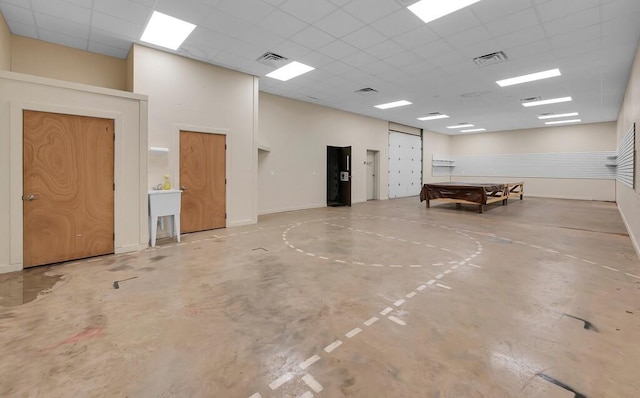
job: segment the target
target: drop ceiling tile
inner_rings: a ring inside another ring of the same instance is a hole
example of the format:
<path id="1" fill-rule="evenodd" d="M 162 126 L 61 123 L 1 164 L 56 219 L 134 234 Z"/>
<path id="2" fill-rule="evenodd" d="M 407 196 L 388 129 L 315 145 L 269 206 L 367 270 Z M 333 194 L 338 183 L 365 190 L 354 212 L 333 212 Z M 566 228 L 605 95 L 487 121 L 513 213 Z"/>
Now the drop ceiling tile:
<path id="1" fill-rule="evenodd" d="M 64 19 L 78 24 L 89 25 L 91 17 L 91 13 L 90 9 L 76 5 L 60 0 L 32 0 L 33 9 L 37 12 Z"/>
<path id="2" fill-rule="evenodd" d="M 380 76 L 385 74 L 390 71 L 394 69 L 394 67 L 390 65 L 383 61 L 378 61 L 368 65 L 363 69 L 367 71 L 367 72 L 373 75 Z"/>
<path id="3" fill-rule="evenodd" d="M 439 36 L 434 33 L 426 24 L 417 28 L 397 36 L 393 39 L 407 49 L 413 49 L 421 46 L 435 41 L 439 39 Z"/>
<path id="4" fill-rule="evenodd" d="M 131 40 L 123 37 L 117 36 L 115 34 L 98 29 L 92 29 L 90 33 L 90 39 L 91 43 L 100 44 L 128 51 L 131 45 Z"/>
<path id="5" fill-rule="evenodd" d="M 368 26 L 366 26 L 350 34 L 343 37 L 342 40 L 355 47 L 362 50 L 385 41 L 387 39 L 382 34 Z"/>
<path id="6" fill-rule="evenodd" d="M 640 37 L 640 25 L 638 22 L 639 19 L 637 15 L 633 14 L 629 16 L 608 20 L 602 23 L 602 46 L 609 46 L 617 44 L 627 43 L 636 44 Z"/>
<path id="7" fill-rule="evenodd" d="M 65 0 L 66 2 L 79 6 L 91 9 L 93 6 L 93 0 Z"/>
<path id="8" fill-rule="evenodd" d="M 88 40 L 72 36 L 66 35 L 62 33 L 57 32 L 39 28 L 39 33 L 47 38 L 46 41 L 82 50 L 86 50 L 88 46 Z"/>
<path id="9" fill-rule="evenodd" d="M 346 35 L 355 31 L 365 25 L 344 11 L 338 9 L 314 24 L 316 27 L 337 38 L 341 38 Z"/>
<path id="10" fill-rule="evenodd" d="M 631 15 L 640 13 L 640 2 L 635 0 L 618 0 L 614 1 L 611 1 L 602 5 L 601 8 L 602 17 L 604 21 L 621 17 L 626 17 Z"/>
<path id="11" fill-rule="evenodd" d="M 426 59 L 430 59 L 435 57 L 439 57 L 440 55 L 450 53 L 456 51 L 453 47 L 444 40 L 439 40 L 432 43 L 414 49 L 415 53 Z"/>
<path id="12" fill-rule="evenodd" d="M 421 61 L 415 62 L 409 65 L 402 67 L 402 70 L 407 73 L 418 76 L 435 71 L 435 67 L 428 61 Z"/>
<path id="13" fill-rule="evenodd" d="M 32 11 L 28 9 L 7 4 L 0 4 L 0 11 L 4 15 L 5 20 L 22 24 L 27 25 L 31 25 L 35 26 L 35 20 Z"/>
<path id="14" fill-rule="evenodd" d="M 146 7 L 138 3 L 134 3 L 128 0 L 110 0 L 108 1 L 95 1 L 94 3 L 93 10 L 103 14 L 107 15 L 135 24 L 145 25 L 152 14 L 153 10 L 149 7 Z"/>
<path id="15" fill-rule="evenodd" d="M 31 10 L 31 1 L 29 0 L 4 0 L 3 3 L 5 4 L 0 4 L 0 9 L 1 9 L 3 5 L 10 5 L 19 7 Z"/>
<path id="16" fill-rule="evenodd" d="M 252 44 L 257 47 L 265 50 L 263 52 L 268 51 L 284 40 L 283 38 L 268 31 L 261 27 L 253 24 L 252 26 L 244 30 L 234 32 L 236 38 Z"/>
<path id="17" fill-rule="evenodd" d="M 491 34 L 495 37 L 506 35 L 539 25 L 540 22 L 536 13 L 531 7 L 502 18 L 493 21 L 485 25 Z"/>
<path id="18" fill-rule="evenodd" d="M 312 50 L 307 47 L 301 45 L 290 40 L 286 40 L 278 44 L 273 47 L 274 52 L 287 58 L 291 60 L 298 60 L 305 55 L 310 53 Z M 259 53 L 256 57 L 260 55 Z"/>
<path id="19" fill-rule="evenodd" d="M 72 36 L 84 40 L 89 40 L 90 27 L 87 25 L 79 24 L 54 17 L 45 14 L 35 13 L 35 16 L 38 29 L 43 29 L 52 32 L 56 32 L 66 36 Z"/>
<path id="20" fill-rule="evenodd" d="M 335 10 L 336 10 L 336 6 L 326 0 L 301 1 L 299 0 L 288 0 L 280 6 L 280 9 L 308 23 L 313 23 L 323 18 Z"/>
<path id="21" fill-rule="evenodd" d="M 460 32 L 465 31 L 480 25 L 479 19 L 467 8 L 465 8 L 436 20 L 429 23 L 429 26 L 434 32 L 442 37 L 446 37 Z"/>
<path id="22" fill-rule="evenodd" d="M 354 0 L 344 7 L 344 10 L 350 13 L 355 17 L 366 23 L 371 23 L 400 10 L 404 8 L 399 4 L 393 1 L 385 0 Z"/>
<path id="23" fill-rule="evenodd" d="M 458 51 L 462 56 L 466 57 L 470 60 L 479 56 L 494 53 L 503 49 L 504 47 L 499 45 L 495 40 L 487 40 L 482 42 L 473 44 L 472 46 L 458 50 Z"/>
<path id="24" fill-rule="evenodd" d="M 37 28 L 33 25 L 26 25 L 21 23 L 15 22 L 9 20 L 7 23 L 11 33 L 15 35 L 23 36 L 36 39 L 38 38 Z"/>
<path id="25" fill-rule="evenodd" d="M 532 7 L 532 4 L 530 0 L 510 0 L 506 1 L 498 0 L 484 0 L 483 2 L 472 5 L 471 9 L 481 22 L 486 23 L 518 12 L 519 11 Z"/>
<path id="26" fill-rule="evenodd" d="M 343 62 L 354 67 L 360 68 L 377 61 L 377 59 L 370 55 L 364 52 L 360 51 L 360 52 L 342 58 Z"/>
<path id="27" fill-rule="evenodd" d="M 459 49 L 468 47 L 476 43 L 488 40 L 492 38 L 492 36 L 487 30 L 484 26 L 477 26 L 467 31 L 466 31 L 447 37 L 445 40 L 455 48 Z"/>
<path id="28" fill-rule="evenodd" d="M 230 15 L 253 24 L 257 23 L 274 10 L 272 6 L 263 2 L 262 0 L 244 0 L 240 1 L 236 0 L 222 0 L 215 8 L 228 15 Z"/>
<path id="29" fill-rule="evenodd" d="M 541 26 L 538 25 L 536 26 L 499 37 L 496 39 L 498 43 L 501 48 L 509 48 L 524 44 L 541 40 L 545 38 L 546 34 Z"/>
<path id="30" fill-rule="evenodd" d="M 91 42 L 88 46 L 88 51 L 95 53 L 106 55 L 117 58 L 124 59 L 128 56 L 128 50 L 120 49 L 122 48 L 117 48 L 95 42 Z"/>
<path id="31" fill-rule="evenodd" d="M 536 8 L 542 22 L 546 22 L 574 15 L 584 10 L 598 6 L 601 0 L 554 0 L 538 4 Z"/>
<path id="32" fill-rule="evenodd" d="M 171 0 L 159 0 L 154 10 L 185 21 L 200 26 L 206 22 L 208 16 L 212 13 L 213 9 L 212 7 L 198 0 L 182 0 L 178 2 Z"/>
<path id="33" fill-rule="evenodd" d="M 438 56 L 427 58 L 427 60 L 435 66 L 445 68 L 450 65 L 459 63 L 464 62 L 473 62 L 464 57 L 457 52 L 450 52 L 450 53 L 438 55 Z"/>
<path id="34" fill-rule="evenodd" d="M 298 61 L 310 66 L 317 68 L 321 68 L 335 61 L 334 59 L 316 51 L 313 51 L 309 53 L 300 57 Z"/>
<path id="35" fill-rule="evenodd" d="M 316 49 L 328 44 L 335 40 L 335 37 L 332 36 L 313 26 L 309 26 L 291 38 L 294 41 L 312 49 Z"/>
<path id="36" fill-rule="evenodd" d="M 407 50 L 398 43 L 392 40 L 387 40 L 383 42 L 375 45 L 366 49 L 365 48 L 365 52 L 379 59 L 383 59 L 393 55 L 401 53 Z"/>
<path id="37" fill-rule="evenodd" d="M 279 7 L 285 0 L 262 0 L 265 2 L 275 7 Z"/>
<path id="38" fill-rule="evenodd" d="M 317 50 L 321 53 L 338 60 L 342 59 L 342 58 L 355 53 L 359 51 L 356 48 L 340 40 L 337 40 Z"/>
<path id="39" fill-rule="evenodd" d="M 370 26 L 382 33 L 388 37 L 394 37 L 411 30 L 416 29 L 424 25 L 423 22 L 407 9 L 402 9 L 398 11 L 372 23 Z"/>
<path id="40" fill-rule="evenodd" d="M 581 45 L 585 45 L 592 50 L 598 47 L 601 34 L 601 25 L 593 25 L 581 29 L 570 31 L 570 32 L 552 37 L 549 40 L 554 49 L 561 49 L 570 50 L 570 47 L 576 47 Z"/>
<path id="41" fill-rule="evenodd" d="M 329 73 L 336 75 L 339 75 L 346 72 L 351 70 L 355 68 L 352 66 L 340 61 L 334 61 L 322 67 L 322 70 Z"/>
<path id="42" fill-rule="evenodd" d="M 339 7 L 343 7 L 349 4 L 352 0 L 330 0 L 332 3 Z"/>
<path id="43" fill-rule="evenodd" d="M 415 53 L 410 51 L 406 51 L 406 52 L 394 55 L 385 59 L 385 62 L 391 65 L 399 68 L 408 65 L 424 61 L 424 59 Z"/>
<path id="44" fill-rule="evenodd" d="M 575 30 L 600 23 L 601 21 L 600 11 L 598 7 L 594 7 L 569 16 L 544 23 L 544 28 L 549 36 L 553 36 L 566 33 Z"/>
<path id="45" fill-rule="evenodd" d="M 275 34 L 284 38 L 290 37 L 303 30 L 308 25 L 302 21 L 288 14 L 278 10 L 275 10 L 264 18 L 258 25 Z"/>
<path id="46" fill-rule="evenodd" d="M 548 40 L 542 40 L 535 42 L 526 44 L 511 48 L 506 51 L 510 59 L 516 60 L 521 58 L 534 60 L 538 55 L 551 52 L 552 50 L 551 46 Z"/>
<path id="47" fill-rule="evenodd" d="M 92 18 L 92 28 L 100 29 L 106 31 L 114 31 L 119 32 L 122 36 L 130 38 L 133 40 L 139 40 L 144 29 L 144 24 L 136 24 L 122 20 L 113 16 L 100 13 L 94 11 Z"/>

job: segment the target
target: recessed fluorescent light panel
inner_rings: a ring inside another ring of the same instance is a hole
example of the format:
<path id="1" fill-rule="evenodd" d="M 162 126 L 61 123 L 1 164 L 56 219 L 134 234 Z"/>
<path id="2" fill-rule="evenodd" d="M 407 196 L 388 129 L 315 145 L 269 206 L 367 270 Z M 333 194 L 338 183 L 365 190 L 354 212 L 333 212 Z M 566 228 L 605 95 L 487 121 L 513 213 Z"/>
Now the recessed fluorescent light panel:
<path id="1" fill-rule="evenodd" d="M 268 77 L 276 79 L 283 81 L 287 81 L 293 78 L 314 70 L 316 68 L 294 61 L 266 75 Z"/>
<path id="2" fill-rule="evenodd" d="M 418 118 L 418 120 L 425 121 L 441 119 L 449 118 L 449 116 L 444 114 L 437 114 L 435 115 L 423 117 Z"/>
<path id="3" fill-rule="evenodd" d="M 421 0 L 408 7 L 408 9 L 421 19 L 423 22 L 428 23 L 435 20 L 478 2 L 481 0 Z"/>
<path id="4" fill-rule="evenodd" d="M 162 47 L 174 50 L 178 49 L 195 28 L 197 26 L 187 22 L 156 11 L 155 10 L 141 37 L 141 41 L 153 44 Z"/>
<path id="5" fill-rule="evenodd" d="M 495 82 L 502 87 L 520 84 L 535 81 L 554 77 L 561 76 L 560 69 L 553 69 L 551 70 L 545 71 L 521 76 L 502 80 Z"/>
<path id="6" fill-rule="evenodd" d="M 572 101 L 572 97 L 560 97 L 562 98 L 557 98 L 545 100 L 533 101 L 528 102 L 524 102 L 521 104 L 525 107 L 529 107 L 553 104 Z"/>
<path id="7" fill-rule="evenodd" d="M 547 125 L 566 124 L 569 123 L 576 123 L 581 122 L 581 119 L 573 119 L 569 120 L 555 121 L 545 122 L 546 126 Z"/>
<path id="8" fill-rule="evenodd" d="M 486 129 L 484 128 L 477 128 L 475 129 L 461 130 L 461 132 L 466 133 L 475 132 L 479 132 L 486 131 Z"/>
<path id="9" fill-rule="evenodd" d="M 413 104 L 411 102 L 404 100 L 399 100 L 401 101 L 397 101 L 384 104 L 376 105 L 375 107 L 379 109 L 387 109 L 404 106 Z"/>
<path id="10" fill-rule="evenodd" d="M 580 114 L 577 112 L 570 112 L 572 113 L 556 114 L 540 115 L 537 117 L 541 120 L 550 119 L 568 117 L 577 116 Z"/>
<path id="11" fill-rule="evenodd" d="M 461 128 L 474 127 L 474 125 L 472 124 L 458 124 L 460 125 L 449 126 L 446 128 L 451 129 L 456 129 Z"/>

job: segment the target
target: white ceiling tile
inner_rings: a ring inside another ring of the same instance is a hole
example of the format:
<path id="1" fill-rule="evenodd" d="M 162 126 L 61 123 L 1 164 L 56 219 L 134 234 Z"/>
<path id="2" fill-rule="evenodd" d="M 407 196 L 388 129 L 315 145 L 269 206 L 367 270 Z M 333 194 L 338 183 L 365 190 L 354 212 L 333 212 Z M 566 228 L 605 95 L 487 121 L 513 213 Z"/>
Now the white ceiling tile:
<path id="1" fill-rule="evenodd" d="M 333 63 L 334 59 L 326 55 L 316 51 L 314 51 L 300 57 L 298 61 L 311 66 L 318 68 L 320 68 L 328 64 Z"/>
<path id="2" fill-rule="evenodd" d="M 476 43 L 469 47 L 458 50 L 458 51 L 462 56 L 467 57 L 471 60 L 474 58 L 484 55 L 494 53 L 503 49 L 504 47 L 500 46 L 495 40 L 488 40 L 478 43 Z"/>
<path id="3" fill-rule="evenodd" d="M 410 65 L 410 64 L 424 61 L 424 59 L 415 53 L 410 51 L 406 51 L 406 52 L 394 55 L 385 59 L 384 61 L 389 64 L 398 68 L 406 65 Z"/>
<path id="4" fill-rule="evenodd" d="M 128 50 L 113 47 L 95 42 L 88 43 L 88 51 L 100 54 L 102 54 L 117 58 L 124 59 L 128 56 Z"/>
<path id="5" fill-rule="evenodd" d="M 88 40 L 89 38 L 90 29 L 89 25 L 80 24 L 54 17 L 45 14 L 35 13 L 36 23 L 39 30 L 44 29 L 48 31 L 55 32 L 62 34 L 65 36 L 72 36 L 79 39 Z"/>
<path id="6" fill-rule="evenodd" d="M 265 2 L 275 7 L 279 7 L 285 0 L 262 0 Z"/>
<path id="7" fill-rule="evenodd" d="M 92 29 L 90 33 L 90 40 L 92 43 L 101 44 L 112 47 L 124 50 L 128 50 L 131 46 L 132 42 L 128 39 L 123 37 L 117 36 L 113 33 L 104 31 L 99 29 Z"/>
<path id="8" fill-rule="evenodd" d="M 335 10 L 336 6 L 326 0 L 315 0 L 311 1 L 301 0 L 288 0 L 280 6 L 280 9 L 308 23 L 313 23 L 323 18 Z"/>
<path id="9" fill-rule="evenodd" d="M 602 4 L 601 7 L 602 19 L 605 21 L 621 17 L 627 17 L 631 15 L 640 13 L 640 1 L 634 0 L 615 0 L 617 1 L 612 1 Z"/>
<path id="10" fill-rule="evenodd" d="M 498 43 L 501 48 L 509 48 L 524 44 L 541 40 L 545 38 L 546 34 L 541 26 L 538 25 L 533 27 L 515 32 L 510 34 L 499 37 L 496 39 Z"/>
<path id="11" fill-rule="evenodd" d="M 365 25 L 364 24 L 347 13 L 339 9 L 338 9 L 322 19 L 316 22 L 315 25 L 316 26 L 329 34 L 337 38 L 341 38 L 346 35 L 355 31 Z"/>
<path id="12" fill-rule="evenodd" d="M 86 50 L 88 46 L 88 41 L 89 40 L 67 35 L 57 32 L 39 28 L 40 35 L 45 35 L 47 39 L 46 41 L 77 49 Z"/>
<path id="13" fill-rule="evenodd" d="M 228 15 L 230 15 L 253 24 L 257 23 L 275 9 L 272 6 L 263 2 L 262 0 L 244 0 L 240 1 L 234 0 L 223 0 L 215 7 L 219 10 Z"/>
<path id="14" fill-rule="evenodd" d="M 549 36 L 553 36 L 569 32 L 570 31 L 597 24 L 601 22 L 600 12 L 599 8 L 594 7 L 563 18 L 557 19 L 544 23 L 544 28 Z"/>
<path id="15" fill-rule="evenodd" d="M 312 51 L 307 47 L 303 46 L 290 40 L 286 40 L 274 46 L 273 49 L 276 53 L 285 57 L 291 60 L 298 60 L 305 55 L 310 53 Z M 256 57 L 260 55 L 259 53 Z"/>
<path id="16" fill-rule="evenodd" d="M 598 47 L 601 34 L 601 25 L 593 25 L 580 29 L 571 31 L 567 33 L 555 36 L 550 38 L 551 45 L 555 49 L 565 49 L 568 47 L 574 47 L 580 45 L 581 43 L 585 44 L 592 49 Z"/>
<path id="17" fill-rule="evenodd" d="M 516 32 L 539 25 L 540 22 L 536 13 L 531 7 L 502 18 L 497 19 L 485 25 L 494 37 L 498 37 Z"/>
<path id="18" fill-rule="evenodd" d="M 375 75 L 381 76 L 384 75 L 390 71 L 394 69 L 394 67 L 383 61 L 377 61 L 366 66 L 365 70 L 369 73 Z"/>
<path id="19" fill-rule="evenodd" d="M 12 34 L 20 36 L 30 37 L 36 39 L 38 38 L 38 34 L 35 25 L 27 25 L 16 22 L 11 21 L 7 21 L 8 26 Z"/>
<path id="20" fill-rule="evenodd" d="M 543 2 L 539 3 L 536 8 L 542 22 L 546 22 L 577 14 L 578 13 L 586 9 L 598 6 L 601 0 L 552 0 L 554 1 Z"/>
<path id="21" fill-rule="evenodd" d="M 290 37 L 304 29 L 307 25 L 307 24 L 296 18 L 288 14 L 278 10 L 275 10 L 264 18 L 258 25 L 275 34 L 285 38 Z M 235 25 L 240 27 L 243 25 Z"/>
<path id="22" fill-rule="evenodd" d="M 366 49 L 365 48 L 365 52 L 379 59 L 383 59 L 395 54 L 399 54 L 407 50 L 398 43 L 392 40 L 387 40 L 383 42 L 375 45 Z"/>
<path id="23" fill-rule="evenodd" d="M 31 0 L 5 0 L 0 4 L 0 8 L 1 10 L 3 5 L 11 5 L 31 10 Z"/>
<path id="24" fill-rule="evenodd" d="M 330 0 L 332 3 L 339 7 L 343 7 L 351 2 L 353 0 Z"/>
<path id="25" fill-rule="evenodd" d="M 380 43 L 386 40 L 385 36 L 370 27 L 366 26 L 350 34 L 343 37 L 342 40 L 360 49 L 365 49 L 372 46 Z"/>
<path id="26" fill-rule="evenodd" d="M 335 75 L 339 75 L 353 69 L 354 67 L 343 62 L 339 61 L 334 61 L 322 67 L 322 70 Z"/>
<path id="27" fill-rule="evenodd" d="M 484 41 L 489 40 L 492 36 L 487 30 L 484 26 L 476 26 L 476 27 L 466 31 L 447 37 L 445 40 L 455 48 L 459 49 L 463 48 L 468 47 L 476 43 Z"/>
<path id="28" fill-rule="evenodd" d="M 398 11 L 374 22 L 370 26 L 389 37 L 394 37 L 411 30 L 416 29 L 424 25 L 423 22 L 407 9 L 402 9 Z"/>
<path id="29" fill-rule="evenodd" d="M 350 13 L 355 17 L 366 23 L 371 23 L 402 9 L 402 7 L 397 2 L 386 0 L 354 0 L 344 7 L 344 10 Z"/>
<path id="30" fill-rule="evenodd" d="M 89 25 L 91 17 L 91 10 L 87 8 L 76 5 L 60 0 L 32 0 L 33 7 L 40 13 L 45 14 L 80 24 Z"/>
<path id="31" fill-rule="evenodd" d="M 426 59 L 430 59 L 434 57 L 438 57 L 443 54 L 454 52 L 456 50 L 449 44 L 443 40 L 439 40 L 423 46 L 417 48 L 412 51 Z"/>
<path id="32" fill-rule="evenodd" d="M 122 36 L 130 38 L 134 40 L 139 40 L 144 29 L 144 25 L 131 23 L 115 17 L 97 12 L 94 12 L 92 16 L 92 27 L 106 31 L 110 31 L 119 32 Z"/>
<path id="33" fill-rule="evenodd" d="M 542 53 L 549 53 L 552 49 L 550 44 L 548 40 L 542 40 L 536 42 L 524 44 L 511 48 L 506 51 L 507 54 L 510 59 L 518 59 L 520 58 L 535 59 L 535 57 Z"/>
<path id="34" fill-rule="evenodd" d="M 450 65 L 455 64 L 462 62 L 474 62 L 456 52 L 450 52 L 452 53 L 443 54 L 433 57 L 427 58 L 427 60 L 435 66 L 442 67 L 446 67 Z"/>
<path id="35" fill-rule="evenodd" d="M 212 13 L 213 9 L 212 7 L 198 0 L 182 0 L 179 2 L 172 0 L 158 0 L 158 1 L 154 10 L 197 25 L 201 25 L 206 22 L 208 16 Z"/>
<path id="36" fill-rule="evenodd" d="M 477 3 L 471 6 L 471 9 L 475 15 L 479 18 L 481 22 L 486 23 L 508 15 L 516 13 L 524 9 L 532 7 L 532 4 L 530 0 L 510 0 L 506 1 L 502 0 L 483 0 L 481 5 Z"/>
<path id="37" fill-rule="evenodd" d="M 426 24 L 417 28 L 399 35 L 393 39 L 404 47 L 408 49 L 413 49 L 435 41 L 439 39 L 439 36 L 434 33 Z"/>
<path id="38" fill-rule="evenodd" d="M 65 0 L 66 2 L 79 6 L 91 9 L 93 6 L 93 1 L 95 0 Z"/>
<path id="39" fill-rule="evenodd" d="M 138 3 L 135 3 L 128 0 L 110 0 L 108 1 L 95 1 L 94 4 L 93 10 L 103 14 L 111 16 L 132 23 L 145 25 L 151 15 L 153 10 L 149 7 L 146 7 Z"/>
<path id="40" fill-rule="evenodd" d="M 328 56 L 338 60 L 351 54 L 358 52 L 356 48 L 340 40 L 337 40 L 319 49 L 318 51 Z"/>
<path id="41" fill-rule="evenodd" d="M 481 24 L 479 20 L 468 8 L 465 8 L 429 23 L 429 27 L 437 34 L 443 37 L 452 35 L 462 31 L 468 30 Z"/>
<path id="42" fill-rule="evenodd" d="M 313 49 L 319 48 L 330 43 L 336 39 L 332 36 L 312 26 L 309 26 L 303 30 L 292 37 L 291 36 L 291 40 Z"/>
<path id="43" fill-rule="evenodd" d="M 30 9 L 19 7 L 5 3 L 0 5 L 0 10 L 7 21 L 15 22 L 26 25 L 35 25 L 35 19 L 33 13 Z"/>
<path id="44" fill-rule="evenodd" d="M 630 15 L 625 17 L 621 17 L 603 22 L 601 26 L 602 30 L 602 45 L 606 47 L 617 44 L 628 43 L 637 44 L 640 36 L 640 25 L 638 22 L 638 17 L 635 13 Z"/>
<path id="45" fill-rule="evenodd" d="M 343 62 L 350 65 L 354 67 L 360 68 L 370 64 L 373 62 L 377 62 L 377 59 L 370 55 L 364 52 L 360 51 L 360 52 L 342 58 Z"/>

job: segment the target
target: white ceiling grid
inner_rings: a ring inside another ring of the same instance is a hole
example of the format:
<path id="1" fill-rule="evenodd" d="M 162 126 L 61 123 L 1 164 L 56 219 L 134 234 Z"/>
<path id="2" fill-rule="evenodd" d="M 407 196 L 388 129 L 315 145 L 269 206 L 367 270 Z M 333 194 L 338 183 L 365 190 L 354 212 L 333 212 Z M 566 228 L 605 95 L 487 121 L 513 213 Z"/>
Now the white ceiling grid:
<path id="1" fill-rule="evenodd" d="M 449 125 L 468 122 L 491 131 L 544 127 L 537 114 L 549 112 L 579 112 L 583 123 L 616 120 L 640 36 L 640 0 L 483 0 L 469 7 L 426 24 L 405 8 L 416 0 L 0 0 L 0 9 L 13 33 L 120 58 L 125 58 L 132 43 L 137 43 L 152 12 L 156 10 L 196 24 L 197 28 L 177 52 L 185 56 L 259 76 L 261 90 L 272 93 L 447 134 L 461 134 L 445 128 Z M 255 61 L 267 50 L 311 66 L 317 70 L 286 82 L 262 77 L 274 69 Z M 561 77 L 501 89 L 494 81 L 560 67 Z M 520 99 L 538 96 L 544 98 L 572 96 L 575 102 L 534 108 L 522 108 Z M 503 50 L 510 59 L 504 63 L 479 68 L 472 58 Z M 410 100 L 414 105 L 381 111 L 372 106 L 400 99 Z M 415 120 L 431 112 L 450 114 L 450 119 L 427 121 Z M 366 87 L 377 89 L 378 94 L 363 96 L 353 92 Z"/>

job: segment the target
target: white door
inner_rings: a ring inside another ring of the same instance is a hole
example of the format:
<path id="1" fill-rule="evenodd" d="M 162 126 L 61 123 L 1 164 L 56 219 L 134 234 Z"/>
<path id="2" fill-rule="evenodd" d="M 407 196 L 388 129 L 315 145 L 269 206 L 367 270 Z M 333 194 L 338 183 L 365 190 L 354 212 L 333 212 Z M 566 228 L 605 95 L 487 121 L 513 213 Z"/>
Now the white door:
<path id="1" fill-rule="evenodd" d="M 422 151 L 422 141 L 420 136 L 396 132 L 394 131 L 389 131 L 389 198 L 394 198 L 414 196 L 419 195 L 421 189 Z"/>
<path id="2" fill-rule="evenodd" d="M 376 152 L 368 150 L 367 153 L 367 158 L 366 162 L 367 170 L 367 200 L 376 200 L 375 194 L 376 190 L 376 169 L 375 158 Z"/>

